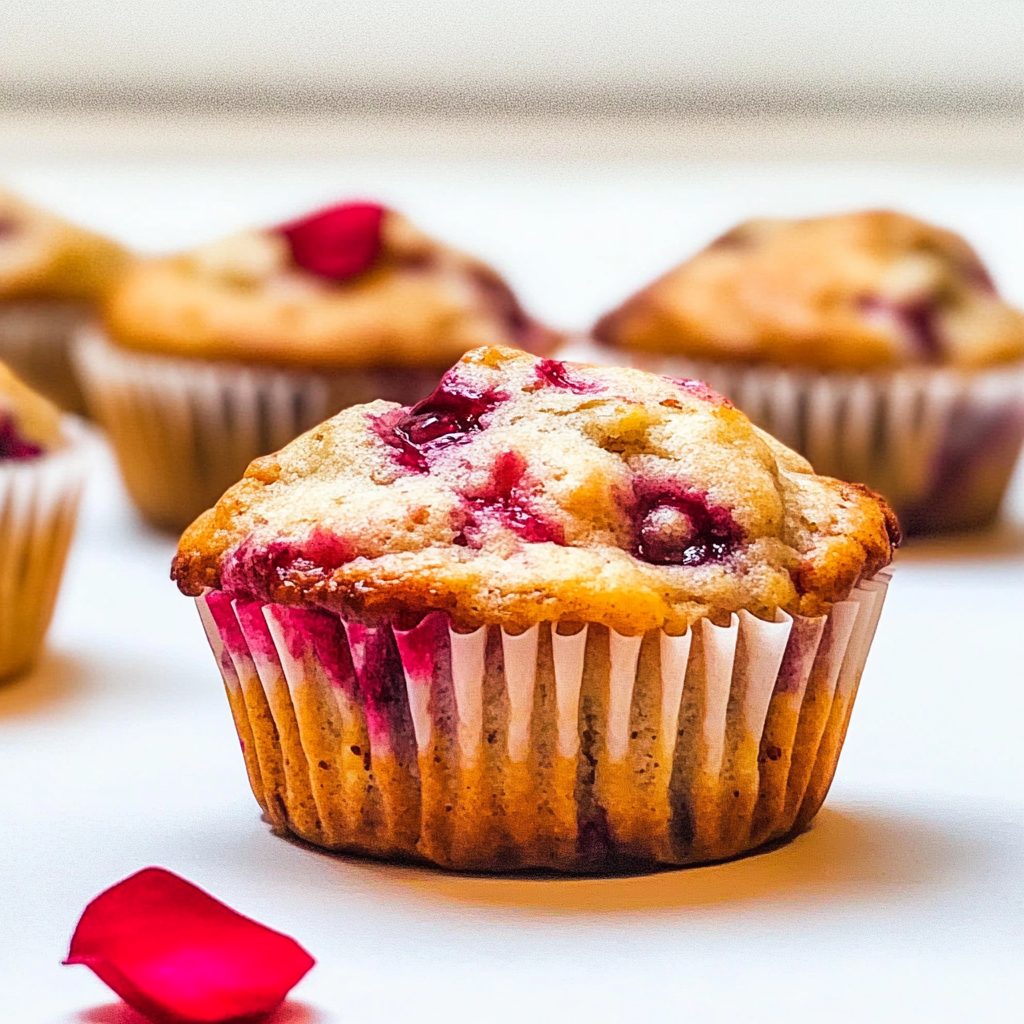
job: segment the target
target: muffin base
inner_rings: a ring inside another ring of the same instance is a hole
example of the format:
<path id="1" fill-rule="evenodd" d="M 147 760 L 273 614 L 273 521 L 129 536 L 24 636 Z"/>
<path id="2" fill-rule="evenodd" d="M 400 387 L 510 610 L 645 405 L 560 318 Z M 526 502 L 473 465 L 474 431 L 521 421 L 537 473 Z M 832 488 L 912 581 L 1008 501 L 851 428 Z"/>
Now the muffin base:
<path id="1" fill-rule="evenodd" d="M 91 329 L 80 334 L 74 352 L 93 415 L 107 431 L 130 496 L 145 518 L 155 526 L 179 532 L 219 499 L 225 490 L 240 479 L 252 459 L 275 451 L 344 407 L 381 398 L 409 405 L 430 393 L 440 379 L 441 371 L 388 369 L 322 373 L 174 358 L 126 350 L 107 341 L 98 331 Z"/>
<path id="2" fill-rule="evenodd" d="M 831 784 L 889 577 L 880 573 L 821 618 L 778 616 L 768 623 L 742 611 L 723 627 L 703 619 L 681 638 L 655 632 L 627 638 L 594 623 L 569 636 L 545 623 L 515 637 L 494 626 L 457 634 L 442 613 L 431 613 L 411 630 L 364 625 L 325 611 L 235 599 L 213 590 L 196 600 L 223 677 L 254 794 L 275 829 L 330 849 L 478 871 L 541 869 L 579 873 L 643 866 L 692 864 L 729 858 L 805 829 L 821 805 Z"/>
<path id="3" fill-rule="evenodd" d="M 19 674 L 31 667 L 40 652 L 52 616 L 86 478 L 89 458 L 86 450 L 89 440 L 85 428 L 68 416 L 61 423 L 67 447 L 36 459 L 20 462 L 0 462 L 0 681 Z"/>
<path id="4" fill-rule="evenodd" d="M 649 353 L 631 353 L 578 339 L 561 350 L 558 358 L 611 365 L 630 365 L 662 375 L 699 378 L 733 401 L 753 422 L 807 458 L 819 474 L 867 484 L 890 501 L 906 534 L 940 533 L 984 527 L 996 519 L 1024 441 L 1024 364 L 981 371 L 917 368 L 900 371 L 854 374 L 807 372 L 775 367 L 692 360 Z"/>
<path id="5" fill-rule="evenodd" d="M 89 319 L 91 311 L 87 304 L 64 300 L 22 300 L 0 302 L 0 359 L 28 384 L 66 411 L 81 415 L 86 414 L 86 402 L 71 361 L 70 350 L 74 335 Z"/>

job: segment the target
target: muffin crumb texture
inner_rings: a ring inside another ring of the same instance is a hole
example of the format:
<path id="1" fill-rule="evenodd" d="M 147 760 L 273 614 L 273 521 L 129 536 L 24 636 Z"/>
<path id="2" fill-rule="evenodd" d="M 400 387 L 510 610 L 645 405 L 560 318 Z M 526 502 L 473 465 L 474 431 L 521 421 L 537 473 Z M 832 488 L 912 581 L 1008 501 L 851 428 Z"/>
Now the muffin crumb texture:
<path id="1" fill-rule="evenodd" d="M 379 401 L 345 410 L 273 455 L 254 460 L 242 480 L 183 534 L 172 573 L 184 593 L 198 597 L 206 588 L 280 604 L 324 607 L 370 623 L 445 611 L 458 629 L 497 623 L 516 630 L 544 621 L 599 623 L 634 637 L 654 628 L 682 634 L 698 618 L 724 616 L 741 608 L 768 619 L 777 611 L 821 615 L 889 562 L 900 531 L 886 503 L 864 487 L 814 475 L 807 462 L 750 424 L 746 417 L 700 382 L 659 377 L 637 370 L 565 364 L 494 346 L 470 352 L 446 374 L 434 394 L 411 408 Z"/>
<path id="2" fill-rule="evenodd" d="M 513 344 L 535 352 L 551 348 L 556 336 L 526 315 L 506 282 L 489 266 L 422 233 L 400 214 L 372 202 L 343 203 L 279 226 L 242 232 L 175 257 L 140 261 L 108 299 L 103 318 L 111 340 L 126 348 L 183 357 L 274 365 L 348 370 L 381 367 L 430 367 L 440 372 L 466 351 L 487 344 Z"/>
<path id="3" fill-rule="evenodd" d="M 92 300 L 102 295 L 111 287 L 130 259 L 128 253 L 116 243 L 30 204 L 8 191 L 0 189 L 0 301 L 47 299 L 76 300 Z"/>
<path id="4" fill-rule="evenodd" d="M 740 224 L 601 319 L 593 330 L 596 339 L 619 348 L 708 359 L 774 363 L 834 370 L 863 370 L 916 365 L 988 366 L 1024 358 L 1024 314 L 1001 300 L 983 263 L 968 243 L 957 235 L 903 214 L 881 210 L 798 220 L 758 219 Z"/>

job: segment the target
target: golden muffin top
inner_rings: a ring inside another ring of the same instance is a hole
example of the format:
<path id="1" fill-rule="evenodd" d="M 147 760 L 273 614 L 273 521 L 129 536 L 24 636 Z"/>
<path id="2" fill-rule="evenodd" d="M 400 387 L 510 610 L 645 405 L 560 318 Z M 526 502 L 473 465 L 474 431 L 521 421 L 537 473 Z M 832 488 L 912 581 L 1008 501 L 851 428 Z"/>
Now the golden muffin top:
<path id="1" fill-rule="evenodd" d="M 55 215 L 27 203 L 9 191 L 0 189 L 0 300 L 37 299 L 94 300 L 106 293 L 131 259 L 127 251 L 113 241 L 74 225 Z"/>
<path id="2" fill-rule="evenodd" d="M 183 534 L 172 573 L 184 593 L 198 596 L 206 587 L 287 604 L 317 604 L 372 621 L 443 609 L 462 628 L 488 623 L 525 627 L 539 621 L 595 621 L 633 635 L 658 627 L 679 633 L 699 617 L 745 609 L 768 617 L 775 609 L 818 615 L 890 562 L 900 531 L 887 503 L 864 487 L 814 475 L 808 462 L 751 424 L 747 417 L 701 382 L 660 377 L 638 370 L 567 364 L 494 346 L 469 352 L 446 374 L 434 394 L 411 408 L 381 401 L 348 408 L 279 451 L 252 462 L 243 478 Z"/>
<path id="3" fill-rule="evenodd" d="M 981 367 L 1024 358 L 1024 314 L 1002 301 L 977 253 L 959 236 L 897 212 L 869 211 L 799 220 L 759 219 L 741 224 L 604 316 L 593 329 L 598 341 L 621 348 L 707 359 L 773 363 L 836 370 L 857 370 L 925 364 Z"/>
<path id="4" fill-rule="evenodd" d="M 27 386 L 0 362 L 0 463 L 19 462 L 38 457 L 61 446 L 62 440 L 59 411 L 57 407 Z"/>
<path id="5" fill-rule="evenodd" d="M 541 351 L 550 342 L 548 332 L 526 316 L 506 282 L 490 267 L 424 235 L 400 214 L 373 203 L 345 203 L 278 227 L 248 231 L 179 256 L 139 263 L 106 303 L 104 319 L 112 340 L 127 347 L 181 356 L 322 368 L 429 367 L 441 370 L 471 348 L 499 342 Z"/>

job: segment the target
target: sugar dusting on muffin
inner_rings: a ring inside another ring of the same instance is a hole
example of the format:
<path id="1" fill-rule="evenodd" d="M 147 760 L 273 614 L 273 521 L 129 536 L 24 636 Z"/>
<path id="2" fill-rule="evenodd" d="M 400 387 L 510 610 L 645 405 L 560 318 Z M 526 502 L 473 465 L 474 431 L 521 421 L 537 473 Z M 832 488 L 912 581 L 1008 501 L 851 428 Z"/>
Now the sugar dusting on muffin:
<path id="1" fill-rule="evenodd" d="M 826 369 L 855 370 L 922 364 L 981 367 L 1024 358 L 1024 314 L 1001 300 L 983 263 L 968 243 L 955 234 L 894 211 L 869 211 L 801 220 L 759 219 L 741 224 L 603 317 L 593 329 L 597 340 L 621 348 L 710 359 L 777 363 Z"/>
<path id="2" fill-rule="evenodd" d="M 704 385 L 625 369 L 559 364 L 499 346 L 471 351 L 447 373 L 435 393 L 412 408 L 379 401 L 345 410 L 275 454 L 253 461 L 244 478 L 184 533 L 172 572 L 182 591 L 195 596 L 207 587 L 284 603 L 319 604 L 372 620 L 407 612 L 447 611 L 459 626 L 565 620 L 598 622 L 633 635 L 659 626 L 678 633 L 698 618 L 743 609 L 768 616 L 778 609 L 817 615 L 889 562 L 900 533 L 886 502 L 864 488 L 814 475 L 807 462 L 750 424 L 746 417 Z"/>
<path id="3" fill-rule="evenodd" d="M 56 406 L 35 392 L 15 376 L 4 364 L 0 363 L 0 463 L 24 461 L 36 458 L 60 446 L 61 442 L 60 413 Z"/>

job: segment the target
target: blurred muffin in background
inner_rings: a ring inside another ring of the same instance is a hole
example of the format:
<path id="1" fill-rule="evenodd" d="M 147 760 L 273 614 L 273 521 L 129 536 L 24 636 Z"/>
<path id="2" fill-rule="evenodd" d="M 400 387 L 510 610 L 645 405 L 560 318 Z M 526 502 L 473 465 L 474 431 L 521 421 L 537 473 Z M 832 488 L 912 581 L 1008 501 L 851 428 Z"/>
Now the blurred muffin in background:
<path id="1" fill-rule="evenodd" d="M 33 391 L 0 362 L 0 681 L 30 668 L 41 648 L 55 603 L 88 466 L 86 433 L 79 420 L 62 414 L 52 403 Z"/>
<path id="2" fill-rule="evenodd" d="M 70 362 L 69 345 L 75 330 L 92 315 L 94 305 L 109 289 L 130 260 L 129 254 L 118 244 L 27 203 L 9 191 L 0 189 L 0 357 L 33 387 L 66 410 L 84 413 L 85 403 Z"/>
<path id="3" fill-rule="evenodd" d="M 400 214 L 373 203 L 352 201 L 278 227 L 248 231 L 175 257 L 140 262 L 105 302 L 101 328 L 84 333 L 77 351 L 92 410 L 110 434 L 131 496 L 147 519 L 160 526 L 179 530 L 220 496 L 254 458 L 275 450 L 343 407 L 379 398 L 410 404 L 432 392 L 445 368 L 474 346 L 500 343 L 543 352 L 555 338 L 524 313 L 507 283 L 487 265 L 425 236 Z"/>
<path id="4" fill-rule="evenodd" d="M 594 342 L 574 342 L 566 356 L 624 362 L 671 375 L 700 377 L 728 396 L 758 424 L 807 457 L 819 473 L 866 483 L 887 496 L 908 532 L 931 532 L 983 526 L 995 518 L 1024 439 L 1024 314 L 1001 300 L 979 255 L 957 235 L 896 212 L 868 211 L 800 220 L 760 219 L 741 224 L 601 318 L 592 330 Z"/>

